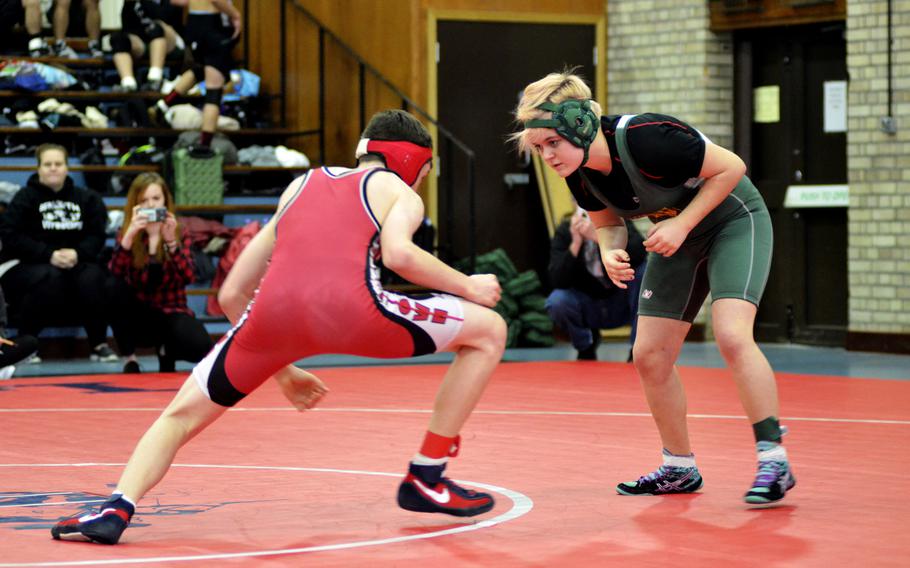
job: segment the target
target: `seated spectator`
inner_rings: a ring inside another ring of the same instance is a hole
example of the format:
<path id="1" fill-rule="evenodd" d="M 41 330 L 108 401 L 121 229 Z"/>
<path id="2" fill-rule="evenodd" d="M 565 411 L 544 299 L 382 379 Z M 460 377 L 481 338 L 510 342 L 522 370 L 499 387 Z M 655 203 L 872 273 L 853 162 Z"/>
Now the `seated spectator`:
<path id="1" fill-rule="evenodd" d="M 202 322 L 196 319 L 187 305 L 185 286 L 194 280 L 194 270 L 189 237 L 183 234 L 174 214 L 174 199 L 164 179 L 157 173 L 142 173 L 130 185 L 124 212 L 123 228 L 116 244 L 110 264 L 111 271 L 119 281 L 114 302 L 117 307 L 114 329 L 120 353 L 128 358 L 123 372 L 132 373 L 141 372 L 135 353 L 137 347 L 154 347 L 158 355 L 160 372 L 174 372 L 176 359 L 197 362 L 208 353 L 213 343 Z"/>
<path id="2" fill-rule="evenodd" d="M 38 172 L 30 177 L 26 186 L 16 193 L 7 210 L 0 218 L 0 233 L 4 246 L 0 254 L 0 262 L 19 261 L 3 274 L 0 281 L 22 334 L 37 336 L 42 329 L 53 322 L 75 318 L 84 325 L 90 343 L 92 360 L 115 362 L 118 358 L 106 341 L 108 321 L 106 290 L 109 275 L 98 259 L 104 244 L 107 213 L 102 198 L 94 191 L 76 187 L 68 174 L 66 148 L 55 144 L 43 144 L 37 148 Z"/>
<path id="3" fill-rule="evenodd" d="M 6 303 L 1 288 L 0 290 L 0 380 L 6 380 L 12 377 L 15 371 L 15 364 L 25 359 L 36 352 L 38 343 L 36 337 L 25 335 L 21 335 L 13 340 L 9 339 L 6 331 L 7 321 Z"/>
<path id="4" fill-rule="evenodd" d="M 546 310 L 555 324 L 569 334 L 571 342 L 577 351 L 579 360 L 597 360 L 596 350 L 601 340 L 600 330 L 632 325 L 630 343 L 635 344 L 639 290 L 645 267 L 646 254 L 642 242 L 644 237 L 628 222 L 630 264 L 635 270 L 635 278 L 625 290 L 616 288 L 605 274 L 593 224 L 583 210 L 579 209 L 569 218 L 559 225 L 551 242 L 549 269 L 550 284 L 555 288 L 546 300 Z"/>
<path id="5" fill-rule="evenodd" d="M 121 12 L 122 29 L 111 34 L 111 47 L 114 62 L 120 77 L 120 89 L 124 91 L 136 91 L 139 87 L 134 75 L 134 59 L 148 55 L 150 64 L 146 80 L 141 90 L 159 91 L 162 85 L 165 60 L 168 55 L 185 46 L 182 38 L 166 20 L 167 3 L 153 0 L 125 0 Z"/>

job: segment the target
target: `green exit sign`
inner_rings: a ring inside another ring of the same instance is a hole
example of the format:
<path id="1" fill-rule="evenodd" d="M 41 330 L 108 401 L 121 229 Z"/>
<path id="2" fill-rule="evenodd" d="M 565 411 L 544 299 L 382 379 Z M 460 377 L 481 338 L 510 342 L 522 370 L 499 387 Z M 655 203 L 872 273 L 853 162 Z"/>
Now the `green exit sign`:
<path id="1" fill-rule="evenodd" d="M 832 185 L 809 185 L 791 186 L 787 188 L 784 204 L 784 208 L 808 208 L 831 207 L 847 207 L 849 203 L 849 186 L 845 184 L 836 184 Z"/>

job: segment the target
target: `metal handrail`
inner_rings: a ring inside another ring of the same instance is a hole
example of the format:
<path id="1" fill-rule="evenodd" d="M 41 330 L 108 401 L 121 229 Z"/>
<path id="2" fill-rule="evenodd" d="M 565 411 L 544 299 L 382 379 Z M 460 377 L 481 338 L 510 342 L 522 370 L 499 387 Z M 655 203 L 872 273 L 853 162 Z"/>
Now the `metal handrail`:
<path id="1" fill-rule="evenodd" d="M 280 29 L 282 92 L 285 93 L 286 60 L 284 51 L 286 46 L 286 5 L 289 1 L 291 6 L 317 26 L 319 35 L 319 128 L 319 142 L 320 164 L 325 162 L 325 46 L 326 38 L 330 39 L 358 64 L 360 131 L 364 129 L 366 120 L 365 97 L 366 76 L 367 72 L 402 101 L 402 109 L 420 115 L 435 127 L 437 131 L 449 144 L 448 148 L 454 147 L 464 155 L 467 163 L 468 223 L 469 223 L 467 256 L 470 260 L 470 271 L 474 271 L 476 255 L 476 207 L 475 184 L 476 155 L 474 151 L 417 104 L 338 36 L 327 27 L 297 0 L 282 0 Z M 446 173 L 446 178 L 449 182 L 445 189 L 447 234 L 452 238 L 454 224 L 453 197 L 455 193 L 447 167 L 443 168 L 440 155 L 440 170 Z M 452 255 L 452 244 L 450 242 L 438 247 L 442 251 Z M 284 97 L 282 95 L 282 121 L 286 120 Z M 452 162 L 450 150 L 447 154 L 447 165 Z"/>

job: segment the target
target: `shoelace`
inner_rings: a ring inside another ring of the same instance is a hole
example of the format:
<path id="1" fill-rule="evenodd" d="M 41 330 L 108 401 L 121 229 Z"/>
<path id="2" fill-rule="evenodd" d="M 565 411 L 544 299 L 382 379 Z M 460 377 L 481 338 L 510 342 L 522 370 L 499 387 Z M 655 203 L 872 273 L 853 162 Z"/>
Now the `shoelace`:
<path id="1" fill-rule="evenodd" d="M 638 481 L 639 484 L 655 480 L 661 477 L 670 477 L 674 478 L 679 477 L 679 474 L 690 468 L 679 468 L 660 466 L 658 469 L 644 476 L 641 476 Z"/>
<path id="2" fill-rule="evenodd" d="M 780 475 L 786 466 L 785 462 L 776 461 L 772 461 L 760 461 L 758 472 L 754 486 L 757 487 L 769 487 L 773 485 L 777 482 Z"/>
<path id="3" fill-rule="evenodd" d="M 469 489 L 462 488 L 453 482 L 448 478 L 443 477 L 440 481 L 444 484 L 453 492 L 462 497 L 469 498 L 475 497 L 478 493 L 474 491 Z"/>

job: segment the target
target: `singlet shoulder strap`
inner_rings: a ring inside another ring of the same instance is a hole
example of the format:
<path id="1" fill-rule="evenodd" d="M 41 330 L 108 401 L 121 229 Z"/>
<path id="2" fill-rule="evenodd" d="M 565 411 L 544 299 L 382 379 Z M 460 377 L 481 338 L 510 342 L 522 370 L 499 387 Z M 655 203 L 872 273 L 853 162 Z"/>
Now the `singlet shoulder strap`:
<path id="1" fill-rule="evenodd" d="M 635 187 L 647 187 L 651 185 L 640 172 L 638 167 L 632 156 L 627 143 L 626 132 L 627 126 L 636 115 L 623 115 L 618 122 L 615 134 L 615 140 L 622 167 Z"/>
<path id="2" fill-rule="evenodd" d="M 276 211 L 275 232 L 277 236 L 278 225 L 284 215 L 300 195 L 306 185 L 314 175 L 314 171 L 309 169 L 302 177 L 302 179 L 298 187 L 293 194 L 283 206 L 281 209 Z"/>

